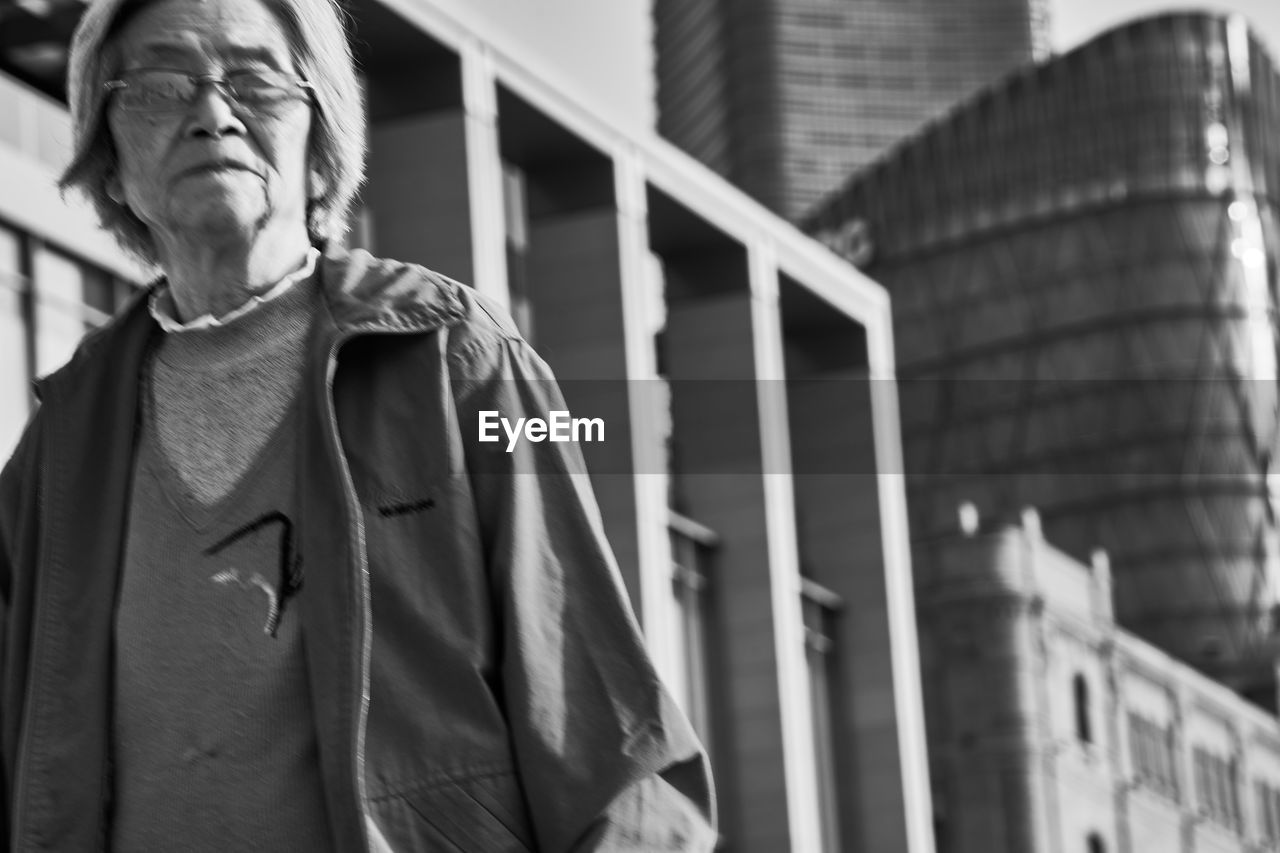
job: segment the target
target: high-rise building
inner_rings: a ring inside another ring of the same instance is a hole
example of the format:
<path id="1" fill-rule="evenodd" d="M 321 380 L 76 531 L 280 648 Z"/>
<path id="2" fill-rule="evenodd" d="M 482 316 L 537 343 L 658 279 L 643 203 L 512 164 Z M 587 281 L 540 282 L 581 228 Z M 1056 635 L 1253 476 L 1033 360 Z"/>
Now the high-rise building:
<path id="1" fill-rule="evenodd" d="M 1047 0 L 734 0 L 654 0 L 654 29 L 659 133 L 784 217 L 795 219 L 846 178 L 964 98 L 1016 68 L 1048 56 Z"/>
<path id="2" fill-rule="evenodd" d="M 725 850 L 735 853 L 933 852 L 904 492 L 897 478 L 873 475 L 901 469 L 894 388 L 888 300 L 880 287 L 651 132 L 611 118 L 597 90 L 604 78 L 573 86 L 594 68 L 555 36 L 556 22 L 586 20 L 605 6 L 597 0 L 470 2 L 463 0 L 354 0 L 350 3 L 371 114 L 369 177 L 352 239 L 380 254 L 433 266 L 508 304 L 558 375 L 573 415 L 604 419 L 606 442 L 584 445 L 604 523 L 656 663 L 711 748 Z M 82 3 L 0 0 L 0 455 L 6 455 L 31 405 L 25 380 L 55 368 L 87 326 L 105 321 L 120 295 L 147 275 L 114 250 L 82 207 L 62 204 L 53 181 L 66 156 L 67 116 L 57 99 L 68 37 Z"/>
<path id="3" fill-rule="evenodd" d="M 1277 488 L 1277 261 L 1280 176 L 1280 71 L 1242 18 L 1205 14 L 1170 14 L 1119 27 L 1064 56 L 1007 78 L 848 182 L 820 206 L 805 226 L 857 260 L 892 293 L 912 523 L 917 539 L 948 525 L 956 504 L 970 499 L 986 513 L 1027 505 L 1038 507 L 1048 539 L 1081 558 L 1098 546 L 1110 551 L 1118 624 L 1274 710 L 1280 564 Z"/>

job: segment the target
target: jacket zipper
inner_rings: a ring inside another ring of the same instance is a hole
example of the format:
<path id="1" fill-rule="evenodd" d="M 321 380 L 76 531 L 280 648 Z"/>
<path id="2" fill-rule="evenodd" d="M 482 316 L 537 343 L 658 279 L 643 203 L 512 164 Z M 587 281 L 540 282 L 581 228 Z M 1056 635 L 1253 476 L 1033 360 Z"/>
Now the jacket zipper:
<path id="1" fill-rule="evenodd" d="M 371 847 L 368 828 L 367 799 L 367 786 L 365 776 L 365 752 L 370 694 L 370 664 L 372 632 L 371 595 L 366 545 L 365 523 L 349 466 L 342 448 L 333 392 L 333 381 L 336 373 L 338 350 L 356 334 L 347 332 L 334 340 L 327 355 L 325 370 L 324 397 L 325 414 L 328 421 L 328 450 L 334 457 L 340 472 L 348 517 L 354 521 L 354 533 L 349 529 L 348 534 L 357 553 L 360 588 L 360 635 L 357 688 L 359 697 L 357 712 L 355 743 L 356 790 L 360 831 L 365 840 L 364 848 L 367 852 Z"/>
<path id="2" fill-rule="evenodd" d="M 371 820 L 367 812 L 367 782 L 365 776 L 365 759 L 370 696 L 372 632 L 371 583 L 369 574 L 364 517 L 347 460 L 342 447 L 333 391 L 339 351 L 344 344 L 360 334 L 423 334 L 431 329 L 410 327 L 397 329 L 351 329 L 340 335 L 331 344 L 326 360 L 324 394 L 325 415 L 328 421 L 328 449 L 335 456 L 341 476 L 348 515 L 354 520 L 354 541 L 359 561 L 361 634 L 358 668 L 359 706 L 357 712 L 355 751 L 358 810 L 366 853 L 375 848 L 369 825 Z"/>

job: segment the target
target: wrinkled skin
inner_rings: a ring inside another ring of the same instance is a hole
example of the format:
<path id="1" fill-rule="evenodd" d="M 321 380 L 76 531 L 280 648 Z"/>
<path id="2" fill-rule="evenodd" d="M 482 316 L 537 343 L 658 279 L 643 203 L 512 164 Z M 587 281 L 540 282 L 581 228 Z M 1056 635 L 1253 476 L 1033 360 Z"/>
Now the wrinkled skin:
<path id="1" fill-rule="evenodd" d="M 309 246 L 306 218 L 309 183 L 307 152 L 312 117 L 309 102 L 300 98 L 267 111 L 251 111 L 225 96 L 216 86 L 204 85 L 193 105 L 184 110 L 154 114 L 129 112 L 109 104 L 108 120 L 118 156 L 118 170 L 108 182 L 109 193 L 143 221 L 151 233 L 183 319 L 209 312 L 219 317 L 297 266 Z M 160 0 L 138 12 L 115 39 L 125 68 L 164 67 L 220 76 L 231 69 L 266 67 L 296 75 L 287 35 L 276 16 L 258 0 Z"/>

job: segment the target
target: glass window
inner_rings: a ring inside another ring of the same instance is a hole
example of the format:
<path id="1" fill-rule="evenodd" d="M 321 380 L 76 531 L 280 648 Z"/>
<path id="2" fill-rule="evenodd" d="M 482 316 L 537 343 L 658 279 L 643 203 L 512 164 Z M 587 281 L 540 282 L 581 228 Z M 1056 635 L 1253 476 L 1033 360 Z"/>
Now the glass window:
<path id="1" fill-rule="evenodd" d="M 1083 674 L 1075 674 L 1073 681 L 1073 686 L 1076 730 L 1077 738 L 1083 743 L 1092 743 L 1091 718 L 1088 683 Z"/>
<path id="2" fill-rule="evenodd" d="M 1263 840 L 1280 846 L 1280 786 L 1273 786 L 1263 781 L 1257 781 L 1256 786 L 1260 833 Z"/>
<path id="3" fill-rule="evenodd" d="M 1271 829 L 1267 831 L 1267 840 L 1280 845 L 1280 786 L 1265 785 L 1267 796 L 1267 805 L 1268 825 Z"/>
<path id="4" fill-rule="evenodd" d="M 835 687 L 837 651 L 835 632 L 842 601 L 839 596 L 808 578 L 802 578 L 802 603 L 809 682 L 820 812 L 822 824 L 822 850 L 826 853 L 841 851 L 839 826 L 840 804 L 836 758 L 838 747 L 836 700 L 839 694 Z"/>
<path id="5" fill-rule="evenodd" d="M 60 253 L 41 247 L 33 255 L 33 276 L 35 291 L 36 375 L 44 375 L 56 369 L 66 362 L 87 330 L 106 321 L 114 307 L 112 296 L 113 282 L 105 273 L 88 267 Z"/>
<path id="6" fill-rule="evenodd" d="M 1135 781 L 1145 787 L 1176 800 L 1178 796 L 1177 779 L 1173 757 L 1173 743 L 1172 732 L 1167 728 L 1151 721 L 1136 713 L 1129 712 L 1129 731 L 1130 753 Z"/>
<path id="7" fill-rule="evenodd" d="M 1237 760 L 1233 758 L 1225 763 L 1223 777 L 1227 800 L 1227 814 L 1229 825 L 1239 831 L 1243 824 L 1240 798 L 1239 777 L 1239 770 Z"/>
<path id="8" fill-rule="evenodd" d="M 709 599 L 708 556 L 718 540 L 715 534 L 701 525 L 672 511 L 669 531 L 672 560 L 672 590 L 679 621 L 680 662 L 683 676 L 678 687 L 682 690 L 684 710 L 706 747 L 711 748 L 712 725 L 709 674 Z"/>
<path id="9" fill-rule="evenodd" d="M 25 278 L 21 273 L 21 241 L 18 234 L 0 226 L 0 466 L 8 458 L 30 413 L 28 334 L 24 312 Z"/>
<path id="10" fill-rule="evenodd" d="M 1172 728 L 1153 727 L 1161 758 L 1158 768 L 1163 788 L 1169 797 L 1176 800 L 1179 796 L 1179 785 L 1175 762 L 1175 748 L 1174 733 Z"/>
<path id="11" fill-rule="evenodd" d="M 526 263 L 529 247 L 529 219 L 527 203 L 525 174 L 519 167 L 508 162 L 502 162 L 502 190 L 504 209 L 509 296 L 511 314 L 523 336 L 532 343 L 533 337 L 533 319 Z"/>
<path id="12" fill-rule="evenodd" d="M 1203 748 L 1197 747 L 1194 751 L 1197 802 L 1201 813 L 1219 825 L 1239 831 L 1241 815 L 1237 784 L 1237 769 L 1235 760 L 1221 757 Z"/>
<path id="13" fill-rule="evenodd" d="M 132 285 L 97 268 L 53 250 L 13 229 L 0 226 L 0 462 L 8 457 L 31 411 L 33 400 L 29 379 L 55 371 L 68 359 L 87 330 L 104 323 L 133 292 Z M 26 258 L 29 253 L 31 268 L 24 276 Z"/>

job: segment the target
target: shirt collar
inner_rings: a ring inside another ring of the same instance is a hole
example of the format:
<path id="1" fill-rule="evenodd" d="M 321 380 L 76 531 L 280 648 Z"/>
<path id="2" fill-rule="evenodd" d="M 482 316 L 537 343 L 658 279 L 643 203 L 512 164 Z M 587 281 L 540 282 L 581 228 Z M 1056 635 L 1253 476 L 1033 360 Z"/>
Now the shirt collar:
<path id="1" fill-rule="evenodd" d="M 318 248 L 313 246 L 309 250 L 301 267 L 283 278 L 265 292 L 253 296 L 242 305 L 219 318 L 207 313 L 184 323 L 178 320 L 175 315 L 172 295 L 168 286 L 157 289 L 151 296 L 149 303 L 150 313 L 165 332 L 180 332 L 222 326 L 232 322 L 262 304 L 277 298 L 287 291 L 294 284 L 309 277 L 313 272 L 320 253 Z"/>

